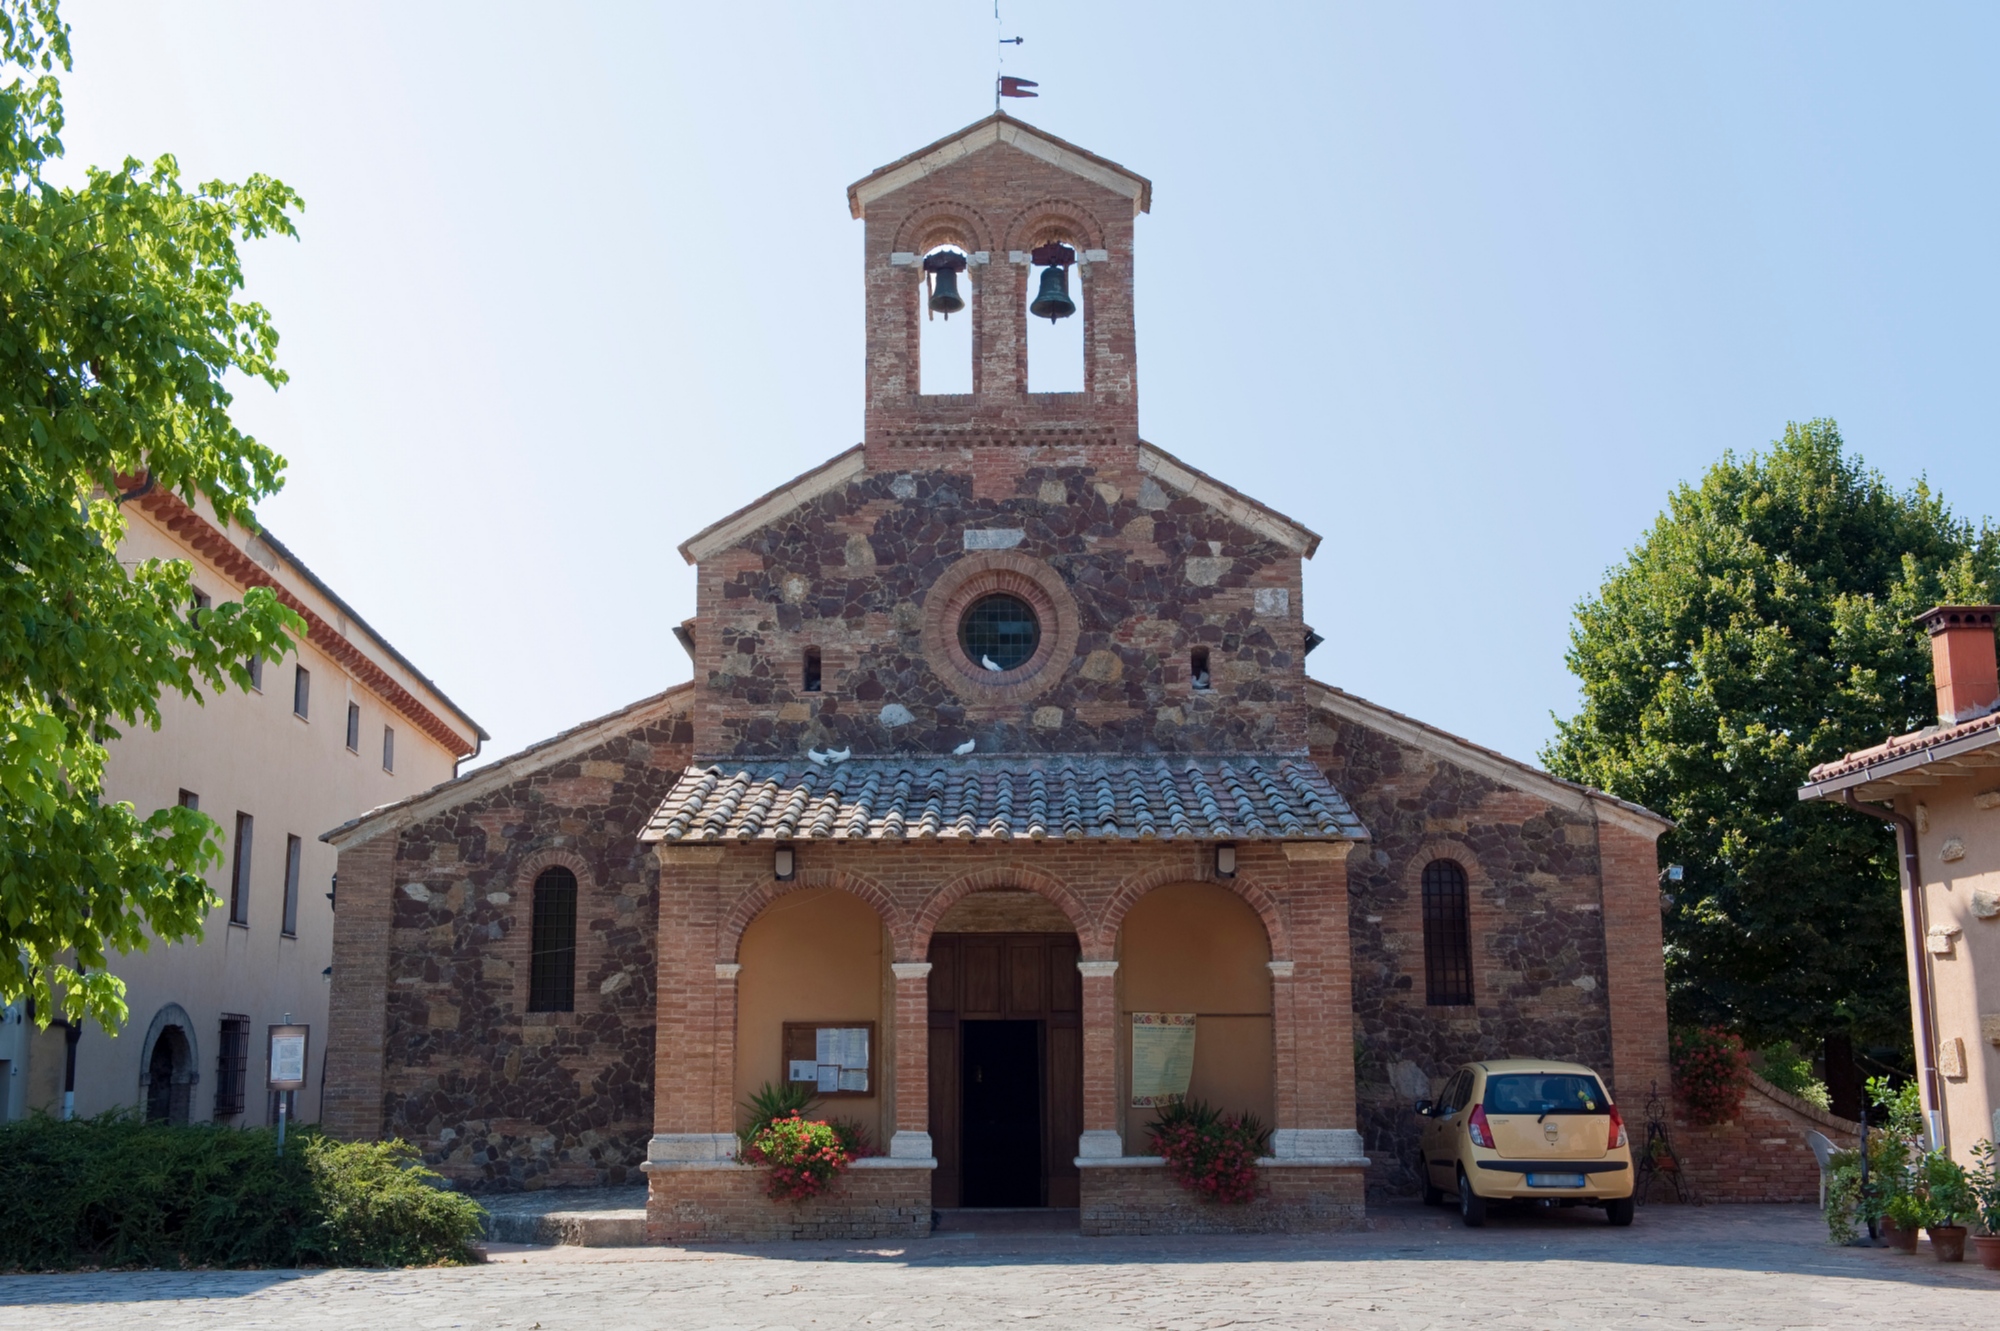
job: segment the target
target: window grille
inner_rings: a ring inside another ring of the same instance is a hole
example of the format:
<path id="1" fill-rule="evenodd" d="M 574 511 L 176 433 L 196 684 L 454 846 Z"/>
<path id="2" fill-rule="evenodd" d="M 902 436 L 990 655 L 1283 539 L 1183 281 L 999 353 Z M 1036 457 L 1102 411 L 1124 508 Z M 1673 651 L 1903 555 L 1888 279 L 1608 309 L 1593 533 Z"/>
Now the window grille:
<path id="1" fill-rule="evenodd" d="M 1436 860 L 1425 868 L 1422 878 L 1422 900 L 1427 1003 L 1433 1006 L 1469 1005 L 1474 1001 L 1472 976 L 1467 877 L 1462 867 L 1452 860 Z"/>
<path id="2" fill-rule="evenodd" d="M 533 890 L 531 938 L 529 1012 L 573 1011 L 576 938 L 577 880 L 569 869 L 554 865 L 538 875 Z"/>
<path id="3" fill-rule="evenodd" d="M 1004 593 L 993 593 L 977 599 L 966 611 L 959 627 L 960 643 L 968 658 L 975 664 L 1002 671 L 1015 669 L 1032 659 L 1039 642 L 1040 624 L 1032 608 L 1018 597 Z"/>
<path id="4" fill-rule="evenodd" d="M 214 1115 L 218 1120 L 242 1114 L 245 1108 L 249 1046 L 249 1020 L 246 1015 L 226 1014 L 221 1018 L 217 1067 L 217 1084 Z"/>

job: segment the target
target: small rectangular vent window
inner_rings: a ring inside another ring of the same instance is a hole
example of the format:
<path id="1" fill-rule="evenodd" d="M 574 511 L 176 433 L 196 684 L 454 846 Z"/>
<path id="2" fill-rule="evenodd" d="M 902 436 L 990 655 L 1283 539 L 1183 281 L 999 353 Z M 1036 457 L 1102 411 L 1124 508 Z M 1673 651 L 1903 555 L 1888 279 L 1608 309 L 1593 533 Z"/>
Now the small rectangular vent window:
<path id="1" fill-rule="evenodd" d="M 820 692 L 822 688 L 822 662 L 821 649 L 817 647 L 806 647 L 804 656 L 802 689 L 806 692 Z"/>
<path id="2" fill-rule="evenodd" d="M 1209 648 L 1204 647 L 1194 647 L 1190 654 L 1190 684 L 1196 690 L 1207 690 L 1211 687 L 1210 660 Z"/>

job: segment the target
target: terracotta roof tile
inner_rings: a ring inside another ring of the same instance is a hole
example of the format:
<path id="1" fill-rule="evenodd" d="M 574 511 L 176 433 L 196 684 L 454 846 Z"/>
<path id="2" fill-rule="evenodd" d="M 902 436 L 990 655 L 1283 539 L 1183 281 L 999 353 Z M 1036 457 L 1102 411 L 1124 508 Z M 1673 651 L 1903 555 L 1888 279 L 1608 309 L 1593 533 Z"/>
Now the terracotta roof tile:
<path id="1" fill-rule="evenodd" d="M 651 820 L 642 840 L 693 843 L 808 840 L 954 840 L 989 841 L 1060 839 L 1359 840 L 1369 835 L 1345 800 L 1303 754 L 1184 758 L 1051 755 L 1037 758 L 863 758 L 822 766 L 805 761 L 701 761 L 687 769 Z"/>
<path id="2" fill-rule="evenodd" d="M 2000 711 L 1951 726 L 1932 727 L 1892 738 L 1871 748 L 1850 753 L 1837 760 L 1813 768 L 1809 774 L 1809 782 L 1817 783 L 1858 772 L 1915 753 L 1964 739 L 1984 731 L 2000 731 Z"/>

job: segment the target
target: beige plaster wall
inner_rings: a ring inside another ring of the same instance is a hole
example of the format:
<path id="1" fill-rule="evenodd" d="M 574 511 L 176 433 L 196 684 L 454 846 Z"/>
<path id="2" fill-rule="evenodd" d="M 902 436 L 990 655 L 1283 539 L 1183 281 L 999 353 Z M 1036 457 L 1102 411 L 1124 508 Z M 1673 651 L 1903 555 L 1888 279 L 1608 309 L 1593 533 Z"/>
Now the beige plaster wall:
<path id="1" fill-rule="evenodd" d="M 883 998 L 885 985 L 893 986 L 890 945 L 881 919 L 866 901 L 835 888 L 794 891 L 776 899 L 745 930 L 738 950 L 737 1027 L 734 1098 L 739 1107 L 766 1082 L 778 1083 L 784 1075 L 782 1029 L 787 1021 L 829 1025 L 876 1023 L 871 1095 L 827 1098 L 816 1114 L 856 1119 L 874 1135 L 878 1146 L 887 1146 L 885 1085 L 894 1061 Z"/>
<path id="2" fill-rule="evenodd" d="M 190 1097 L 190 1119 L 205 1121 L 213 1115 L 220 1019 L 223 1013 L 243 1014 L 252 1024 L 243 1124 L 266 1122 L 264 1028 L 290 1017 L 312 1027 L 307 1084 L 295 1098 L 300 1120 L 318 1118 L 328 1005 L 333 910 L 327 898 L 337 856 L 319 835 L 377 805 L 399 800 L 451 778 L 456 758 L 306 641 L 294 656 L 264 664 L 262 693 L 233 690 L 198 702 L 171 693 L 160 700 L 162 724 L 156 732 L 139 726 L 112 743 L 106 773 L 106 795 L 146 813 L 175 802 L 184 788 L 222 828 L 222 860 L 205 875 L 221 902 L 207 917 L 203 937 L 117 958 L 112 968 L 127 984 L 128 1021 L 115 1037 L 90 1024 L 78 1043 L 76 1112 L 82 1116 L 141 1102 L 142 1044 L 156 1015 L 169 1003 L 186 1010 L 199 1080 Z M 443 703 L 270 550 L 238 528 L 230 538 L 441 717 L 453 715 Z M 129 504 L 121 560 L 182 559 L 195 563 L 194 584 L 218 605 L 240 599 L 243 591 L 171 533 Z M 227 905 L 237 812 L 254 817 L 248 925 L 231 925 Z M 281 937 L 287 834 L 302 841 L 296 937 Z M 35 1068 L 33 1108 L 58 1109 L 63 1071 L 60 1066 Z M 293 716 L 293 678 L 297 663 L 310 671 L 309 719 Z M 348 701 L 361 706 L 357 750 L 345 747 Z M 383 726 L 395 728 L 395 771 L 382 769 Z M 38 1063 L 62 1057 L 59 1032 L 37 1046 Z"/>
<path id="3" fill-rule="evenodd" d="M 1156 1110 L 1129 1107 L 1131 1039 L 1130 1014 L 1141 1010 L 1198 1014 L 1195 1063 L 1188 1094 L 1226 1112 L 1250 1111 L 1268 1127 L 1275 1124 L 1274 1036 L 1269 942 L 1261 920 L 1241 898 L 1217 885 L 1190 883 L 1160 887 L 1139 900 L 1124 919 L 1118 945 L 1120 1099 L 1124 1109 L 1126 1154 L 1147 1154 L 1146 1129 Z"/>
<path id="4" fill-rule="evenodd" d="M 1948 1135 L 1953 1155 L 1970 1165 L 1970 1147 L 1981 1138 L 2000 1138 L 2000 1046 L 2000 912 L 1981 917 L 1979 910 L 2000 911 L 2000 797 L 1980 808 L 1980 796 L 2000 796 L 2000 768 L 1969 777 L 1949 777 L 1907 810 L 1919 821 L 1919 871 L 1923 881 L 1929 929 L 1957 930 L 1940 951 L 1924 946 L 1924 940 L 1911 940 L 1913 962 L 1920 947 L 1933 981 L 1936 1033 L 1941 1046 L 1957 1041 L 1963 1052 L 1964 1076 L 1943 1078 Z"/>

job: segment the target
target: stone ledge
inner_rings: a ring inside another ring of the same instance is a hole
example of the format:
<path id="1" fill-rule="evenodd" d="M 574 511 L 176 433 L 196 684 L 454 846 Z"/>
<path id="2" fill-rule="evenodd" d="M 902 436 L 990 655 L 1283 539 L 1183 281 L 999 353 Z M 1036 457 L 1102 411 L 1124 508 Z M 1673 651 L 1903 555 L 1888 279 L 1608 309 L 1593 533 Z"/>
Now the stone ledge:
<path id="1" fill-rule="evenodd" d="M 1258 1157 L 1256 1163 L 1259 1168 L 1326 1168 L 1347 1169 L 1368 1168 L 1373 1162 L 1368 1156 L 1289 1157 Z M 1074 1164 L 1079 1168 L 1127 1168 L 1166 1167 L 1165 1157 L 1156 1156 L 1085 1157 L 1075 1157 Z"/>

